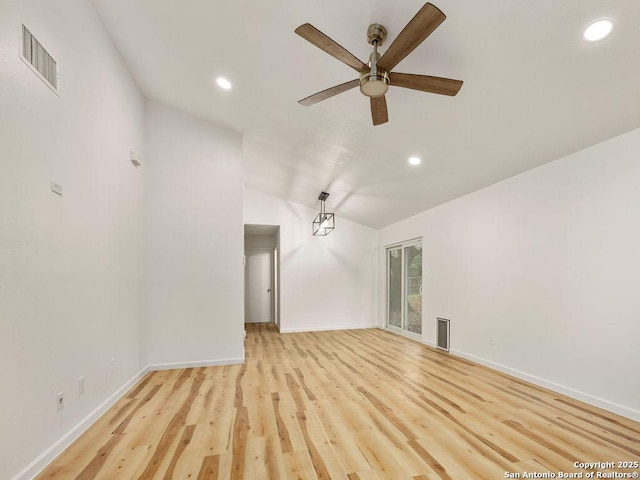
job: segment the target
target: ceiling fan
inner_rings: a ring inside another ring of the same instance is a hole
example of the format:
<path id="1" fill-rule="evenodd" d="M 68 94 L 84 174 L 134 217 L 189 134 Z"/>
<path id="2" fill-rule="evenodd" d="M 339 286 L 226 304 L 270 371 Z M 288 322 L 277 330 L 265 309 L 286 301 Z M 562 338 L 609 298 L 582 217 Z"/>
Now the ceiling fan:
<path id="1" fill-rule="evenodd" d="M 367 34 L 368 43 L 374 47 L 367 64 L 364 63 L 336 42 L 308 23 L 302 25 L 295 30 L 297 34 L 327 53 L 355 70 L 360 74 L 359 78 L 327 89 L 300 100 L 300 104 L 309 106 L 359 86 L 362 93 L 370 99 L 373 124 L 378 125 L 388 122 L 388 114 L 385 95 L 390 85 L 444 95 L 455 96 L 461 88 L 463 81 L 440 77 L 392 72 L 393 68 L 427 38 L 447 17 L 431 3 L 426 3 L 404 28 L 381 57 L 377 50 L 386 38 L 387 33 L 385 27 L 379 24 L 373 24 L 368 27 Z"/>

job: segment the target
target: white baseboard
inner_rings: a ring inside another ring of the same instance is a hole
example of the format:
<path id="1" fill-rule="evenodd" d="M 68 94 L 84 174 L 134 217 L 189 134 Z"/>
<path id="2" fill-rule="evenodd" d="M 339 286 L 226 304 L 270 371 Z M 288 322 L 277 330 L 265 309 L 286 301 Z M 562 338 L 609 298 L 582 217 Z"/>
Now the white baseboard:
<path id="1" fill-rule="evenodd" d="M 430 340 L 425 339 L 421 339 L 421 343 L 422 343 L 428 346 L 433 348 L 437 348 L 437 347 L 436 343 Z"/>
<path id="2" fill-rule="evenodd" d="M 194 368 L 214 366 L 220 366 L 242 364 L 245 362 L 244 358 L 230 358 L 232 359 L 210 360 L 201 361 L 179 362 L 171 363 L 153 364 L 148 366 L 148 371 L 157 371 L 188 368 Z"/>
<path id="3" fill-rule="evenodd" d="M 503 365 L 462 351 L 452 349 L 449 353 L 464 358 L 523 380 L 584 402 L 589 404 L 623 416 L 636 421 L 640 421 L 640 411 L 629 407 L 617 404 L 595 396 L 574 389 L 509 367 Z M 431 342 L 422 340 L 424 344 L 431 345 Z"/>
<path id="4" fill-rule="evenodd" d="M 116 391 L 50 447 L 21 471 L 14 476 L 12 480 L 31 480 L 76 440 L 94 423 L 125 394 L 149 371 L 148 367 L 145 367 Z"/>
<path id="5" fill-rule="evenodd" d="M 379 328 L 379 325 L 375 324 L 371 324 L 367 325 L 359 325 L 355 326 L 351 325 L 347 326 L 336 326 L 322 327 L 282 328 L 280 329 L 280 333 L 301 333 L 305 332 L 326 331 L 346 330 L 369 329 Z"/>

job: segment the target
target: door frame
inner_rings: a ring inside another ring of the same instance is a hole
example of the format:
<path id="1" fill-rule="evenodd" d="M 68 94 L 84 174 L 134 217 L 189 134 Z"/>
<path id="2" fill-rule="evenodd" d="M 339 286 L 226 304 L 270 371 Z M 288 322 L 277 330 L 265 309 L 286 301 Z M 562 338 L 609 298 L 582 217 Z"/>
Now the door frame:
<path id="1" fill-rule="evenodd" d="M 423 246 L 422 237 L 417 237 L 412 239 L 387 245 L 385 247 L 385 256 L 386 270 L 385 275 L 386 287 L 385 292 L 386 298 L 385 325 L 385 329 L 418 340 L 422 340 L 422 334 L 413 333 L 407 329 L 407 316 L 406 273 L 405 248 L 418 245 Z M 393 250 L 399 250 L 402 256 L 401 267 L 401 277 L 402 281 L 401 288 L 401 327 L 399 328 L 389 323 L 391 297 L 390 292 L 390 252 Z M 421 297 L 424 298 L 421 282 Z M 424 268 L 424 255 L 422 268 Z M 424 282 L 424 274 L 422 274 L 422 279 Z"/>
<path id="2" fill-rule="evenodd" d="M 246 250 L 253 248 L 261 248 L 270 250 L 272 253 L 271 271 L 272 275 L 272 294 L 271 298 L 272 304 L 272 321 L 279 330 L 281 323 L 281 264 L 281 226 L 272 224 L 244 223 L 244 231 L 243 268 L 246 268 Z M 246 273 L 243 274 L 243 294 L 246 295 Z M 242 321 L 244 325 L 245 317 L 243 313 Z M 245 300 L 243 296 L 243 308 Z"/>

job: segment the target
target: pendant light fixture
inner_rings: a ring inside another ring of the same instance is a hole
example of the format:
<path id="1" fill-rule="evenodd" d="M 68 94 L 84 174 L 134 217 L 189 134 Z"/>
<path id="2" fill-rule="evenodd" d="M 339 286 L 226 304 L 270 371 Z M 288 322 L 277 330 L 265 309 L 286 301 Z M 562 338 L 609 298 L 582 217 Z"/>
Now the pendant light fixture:
<path id="1" fill-rule="evenodd" d="M 326 192 L 322 192 L 318 198 L 320 201 L 320 212 L 313 221 L 312 226 L 313 236 L 325 236 L 335 229 L 335 219 L 333 213 L 326 213 L 325 208 L 325 201 L 330 194 Z"/>

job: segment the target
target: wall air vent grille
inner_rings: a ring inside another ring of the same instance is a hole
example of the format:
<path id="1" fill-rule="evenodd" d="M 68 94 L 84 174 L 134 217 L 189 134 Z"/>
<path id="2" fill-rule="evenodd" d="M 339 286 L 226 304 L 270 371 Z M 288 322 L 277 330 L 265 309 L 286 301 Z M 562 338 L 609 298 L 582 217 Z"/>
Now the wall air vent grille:
<path id="1" fill-rule="evenodd" d="M 437 318 L 437 348 L 449 351 L 450 341 L 450 320 L 441 318 Z"/>
<path id="2" fill-rule="evenodd" d="M 21 55 L 23 59 L 41 78 L 46 84 L 56 92 L 58 91 L 58 76 L 57 63 L 49 53 L 40 43 L 27 28 L 26 26 L 22 25 L 22 48 Z"/>

